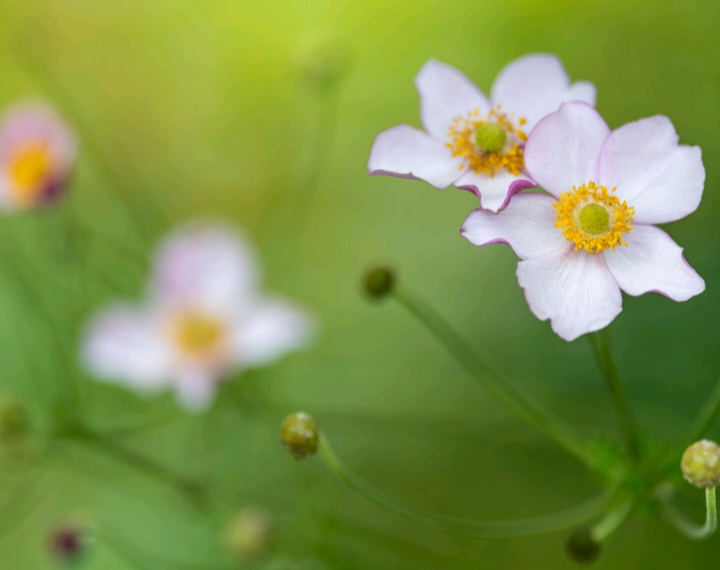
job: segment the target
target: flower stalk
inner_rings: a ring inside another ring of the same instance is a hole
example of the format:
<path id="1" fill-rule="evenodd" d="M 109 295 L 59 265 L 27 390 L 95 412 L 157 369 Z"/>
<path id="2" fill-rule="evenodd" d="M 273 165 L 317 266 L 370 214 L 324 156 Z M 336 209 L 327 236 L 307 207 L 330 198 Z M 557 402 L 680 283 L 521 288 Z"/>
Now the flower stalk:
<path id="1" fill-rule="evenodd" d="M 604 378 L 613 402 L 619 429 L 628 457 L 635 463 L 639 462 L 640 454 L 636 427 L 626 394 L 623 388 L 622 383 L 615 359 L 611 348 L 607 328 L 603 330 L 591 333 L 588 337 L 597 363 Z"/>
<path id="2" fill-rule="evenodd" d="M 448 323 L 426 304 L 404 288 L 398 288 L 391 294 L 397 301 L 423 324 L 474 378 L 516 415 L 577 459 L 593 469 L 596 462 L 587 445 L 580 441 L 568 427 L 539 404 L 514 387 L 512 382 L 495 371 L 480 358 L 451 327 Z"/>
<path id="3" fill-rule="evenodd" d="M 700 526 L 687 519 L 685 516 L 668 503 L 666 503 L 664 513 L 665 517 L 678 531 L 689 539 L 698 541 L 706 539 L 712 536 L 717 530 L 718 525 L 717 518 L 717 511 L 715 487 L 705 488 L 706 494 L 706 519 L 704 525 Z"/>

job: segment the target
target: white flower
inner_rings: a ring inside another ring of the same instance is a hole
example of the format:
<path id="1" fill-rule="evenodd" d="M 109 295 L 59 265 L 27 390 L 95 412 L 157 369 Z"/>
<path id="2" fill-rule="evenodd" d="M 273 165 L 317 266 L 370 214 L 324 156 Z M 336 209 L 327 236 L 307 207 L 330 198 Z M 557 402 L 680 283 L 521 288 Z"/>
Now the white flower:
<path id="1" fill-rule="evenodd" d="M 404 124 L 378 134 L 372 148 L 367 169 L 371 175 L 386 175 L 423 180 L 440 189 L 453 185 L 476 193 L 482 208 L 496 212 L 506 206 L 513 194 L 535 185 L 525 170 L 524 151 L 527 135 L 544 116 L 558 109 L 561 102 L 580 101 L 595 105 L 595 87 L 586 81 L 571 84 L 562 64 L 556 56 L 535 53 L 509 63 L 497 77 L 489 99 L 459 71 L 445 64 L 432 60 L 425 64 L 414 81 L 421 100 L 421 117 L 426 133 Z"/>
<path id="2" fill-rule="evenodd" d="M 230 373 L 267 364 L 288 352 L 304 347 L 310 339 L 313 326 L 308 315 L 282 300 L 262 296 L 256 291 L 257 269 L 253 253 L 245 242 L 230 229 L 216 226 L 201 226 L 182 230 L 170 235 L 160 247 L 155 262 L 148 300 L 141 306 L 123 303 L 102 310 L 90 323 L 84 340 L 83 358 L 88 369 L 100 379 L 123 384 L 142 392 L 150 392 L 169 387 L 176 391 L 179 401 L 189 409 L 202 410 L 210 404 L 217 386 Z"/>
<path id="3" fill-rule="evenodd" d="M 508 208 L 496 215 L 476 209 L 468 218 L 460 232 L 473 244 L 508 243 L 519 257 L 517 276 L 532 311 L 541 320 L 550 319 L 554 331 L 567 341 L 608 325 L 621 311 L 621 289 L 634 297 L 649 292 L 658 292 L 676 301 L 684 301 L 704 291 L 704 281 L 685 261 L 680 247 L 664 232 L 653 225 L 678 220 L 693 212 L 698 206 L 702 197 L 705 175 L 699 148 L 680 145 L 672 123 L 666 117 L 656 116 L 629 123 L 612 132 L 594 108 L 581 103 L 567 103 L 541 121 L 530 135 L 525 152 L 526 166 L 531 175 L 552 196 L 526 193 L 514 196 Z"/>
<path id="4" fill-rule="evenodd" d="M 77 151 L 77 142 L 74 132 L 52 108 L 44 104 L 36 103 L 22 103 L 7 108 L 0 119 L 0 207 L 9 210 L 26 209 L 52 202 L 62 196 L 75 162 Z"/>

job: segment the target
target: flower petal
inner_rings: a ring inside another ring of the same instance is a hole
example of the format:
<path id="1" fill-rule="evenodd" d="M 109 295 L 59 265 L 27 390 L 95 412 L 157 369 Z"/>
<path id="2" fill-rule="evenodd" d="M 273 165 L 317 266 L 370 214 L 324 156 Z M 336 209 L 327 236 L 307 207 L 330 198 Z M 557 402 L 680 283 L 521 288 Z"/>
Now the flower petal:
<path id="1" fill-rule="evenodd" d="M 87 369 L 100 380 L 122 383 L 134 388 L 151 391 L 166 385 L 172 370 L 173 362 L 172 350 L 164 335 L 161 322 L 151 311 L 124 304 L 104 309 L 92 319 L 85 333 L 82 348 L 82 360 Z"/>
<path id="2" fill-rule="evenodd" d="M 548 54 L 532 54 L 520 58 L 510 63 L 500 72 L 493 86 L 491 100 L 494 105 L 500 104 L 504 111 L 527 120 L 526 127 L 528 132 L 546 115 L 557 110 L 561 103 L 572 101 L 581 101 L 594 106 L 595 100 L 595 90 L 591 83 L 584 82 L 570 86 L 570 80 L 561 62 L 556 56 Z"/>
<path id="3" fill-rule="evenodd" d="M 200 412 L 204 411 L 211 405 L 214 398 L 218 382 L 217 378 L 213 371 L 209 369 L 197 367 L 198 368 L 188 368 L 181 371 L 176 379 L 176 394 L 178 402 L 185 408 L 192 412 Z"/>
<path id="4" fill-rule="evenodd" d="M 541 120 L 530 134 L 525 149 L 525 165 L 532 178 L 547 191 L 556 196 L 589 181 L 597 181 L 597 167 L 601 149 L 610 132 L 609 128 L 596 110 L 587 104 L 574 102 L 561 105 L 560 109 Z"/>
<path id="5" fill-rule="evenodd" d="M 467 172 L 454 184 L 459 188 L 473 192 L 479 198 L 481 208 L 495 212 L 506 208 L 512 196 L 525 189 L 535 187 L 534 183 L 503 170 L 492 176 L 471 171 Z"/>
<path id="6" fill-rule="evenodd" d="M 462 175 L 462 157 L 453 158 L 450 151 L 443 143 L 421 131 L 407 125 L 401 125 L 382 132 L 375 140 L 368 163 L 368 170 L 371 175 L 387 175 L 405 178 L 425 180 L 434 186 L 441 189 L 450 185 Z"/>
<path id="7" fill-rule="evenodd" d="M 622 290 L 631 295 L 636 296 L 649 292 L 657 292 L 677 301 L 685 301 L 705 291 L 705 284 L 703 280 L 685 260 L 682 254 L 683 250 L 663 231 L 653 226 L 638 225 L 624 237 L 628 247 L 617 247 L 614 251 L 606 250 L 603 255 L 610 271 Z"/>
<path id="8" fill-rule="evenodd" d="M 635 209 L 635 220 L 640 223 L 664 223 L 680 219 L 695 211 L 701 200 L 705 178 L 700 148 L 678 145 L 678 136 L 670 120 L 663 116 L 654 116 L 627 124 L 614 131 L 607 140 L 601 152 L 599 182 L 610 187 L 617 186 L 617 195 Z"/>
<path id="9" fill-rule="evenodd" d="M 608 269 L 602 256 L 589 254 L 582 251 L 575 252 L 572 246 L 552 256 L 522 261 L 518 264 L 517 273 L 519 284 L 524 289 L 526 298 L 531 309 L 535 316 L 542 320 L 550 319 L 553 331 L 566 341 L 571 341 L 584 334 L 604 328 L 620 313 L 622 301 L 620 290 Z"/>
<path id="10" fill-rule="evenodd" d="M 426 130 L 435 137 L 444 141 L 447 137 L 449 128 L 456 117 L 466 114 L 478 108 L 483 115 L 490 110 L 490 103 L 484 94 L 461 72 L 446 64 L 431 59 L 421 69 L 415 79 L 415 84 L 420 97 L 421 109 L 421 120 Z"/>
<path id="11" fill-rule="evenodd" d="M 161 244 L 156 257 L 152 287 L 154 299 L 160 304 L 208 311 L 222 314 L 248 303 L 252 295 L 257 276 L 257 268 L 253 253 L 248 244 L 235 232 L 229 228 L 215 225 L 205 225 L 185 228 L 173 233 Z"/>
<path id="12" fill-rule="evenodd" d="M 567 247 L 568 241 L 554 225 L 553 198 L 546 195 L 525 193 L 514 197 L 506 209 L 497 214 L 482 210 L 474 210 L 466 220 L 460 232 L 470 243 L 480 246 L 496 243 L 506 243 L 511 246 L 521 260 L 549 256 Z"/>
<path id="13" fill-rule="evenodd" d="M 313 321 L 309 315 L 286 302 L 279 300 L 265 300 L 258 305 L 255 311 L 246 318 L 237 329 L 234 342 L 236 349 L 239 364 L 247 366 L 262 366 L 279 358 L 285 353 L 303 348 L 310 343 L 313 337 L 314 327 Z"/>

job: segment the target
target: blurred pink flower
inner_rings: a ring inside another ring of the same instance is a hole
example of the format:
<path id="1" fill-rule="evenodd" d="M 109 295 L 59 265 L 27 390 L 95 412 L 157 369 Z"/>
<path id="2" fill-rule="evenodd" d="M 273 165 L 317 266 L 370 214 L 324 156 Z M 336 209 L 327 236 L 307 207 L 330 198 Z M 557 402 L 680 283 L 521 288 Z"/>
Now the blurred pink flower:
<path id="1" fill-rule="evenodd" d="M 702 197 L 705 175 L 700 148 L 680 145 L 673 125 L 666 117 L 656 116 L 629 123 L 612 132 L 594 108 L 582 103 L 566 103 L 539 123 L 530 135 L 525 152 L 526 166 L 531 175 L 550 195 L 532 193 L 515 196 L 509 206 L 497 215 L 477 209 L 466 220 L 461 231 L 466 239 L 476 245 L 508 243 L 520 259 L 517 275 L 531 310 L 541 320 L 550 319 L 554 331 L 568 342 L 583 334 L 606 327 L 621 311 L 621 289 L 634 297 L 649 292 L 658 292 L 676 301 L 684 301 L 705 291 L 704 281 L 685 261 L 680 247 L 664 232 L 653 225 L 678 220 L 695 211 Z"/>
<path id="2" fill-rule="evenodd" d="M 531 54 L 513 61 L 501 71 L 494 84 L 489 99 L 462 73 L 446 64 L 431 60 L 424 65 L 414 81 L 421 101 L 421 119 L 426 132 L 404 125 L 391 128 L 378 135 L 372 147 L 367 169 L 371 175 L 386 175 L 423 180 L 440 189 L 453 185 L 476 193 L 482 208 L 495 212 L 506 207 L 513 194 L 535 185 L 525 170 L 524 149 L 527 135 L 541 118 L 557 109 L 561 103 L 576 100 L 595 105 L 595 88 L 590 82 L 571 83 L 558 57 L 545 54 Z"/>
<path id="3" fill-rule="evenodd" d="M 10 210 L 28 209 L 52 202 L 62 195 L 75 162 L 77 153 L 77 140 L 74 132 L 52 107 L 39 103 L 20 103 L 6 109 L 0 119 L 0 207 Z"/>
<path id="4" fill-rule="evenodd" d="M 258 269 L 253 253 L 246 242 L 230 229 L 218 226 L 199 226 L 181 230 L 169 236 L 160 247 L 155 262 L 148 300 L 141 306 L 124 303 L 106 308 L 94 317 L 86 332 L 83 347 L 83 359 L 86 366 L 98 379 L 119 383 L 142 392 L 151 392 L 168 387 L 174 389 L 181 404 L 191 410 L 202 410 L 210 405 L 218 384 L 231 373 L 268 364 L 288 352 L 303 348 L 312 338 L 313 320 L 304 312 L 282 300 L 261 295 L 256 290 Z"/>

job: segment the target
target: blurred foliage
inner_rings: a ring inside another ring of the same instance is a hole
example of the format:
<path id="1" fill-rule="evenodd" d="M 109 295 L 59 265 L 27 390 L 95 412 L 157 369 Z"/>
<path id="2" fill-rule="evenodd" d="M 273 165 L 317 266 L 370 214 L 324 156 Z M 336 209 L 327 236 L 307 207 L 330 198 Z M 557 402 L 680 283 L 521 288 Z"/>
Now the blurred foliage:
<path id="1" fill-rule="evenodd" d="M 399 123 L 418 125 L 418 102 L 411 80 L 430 56 L 461 68 L 486 91 L 505 62 L 534 50 L 559 54 L 573 79 L 590 79 L 598 87 L 598 108 L 612 127 L 658 112 L 670 116 L 684 143 L 702 146 L 707 172 L 706 195 L 697 213 L 667 228 L 707 283 L 706 294 L 682 304 L 654 295 L 624 299 L 624 311 L 612 326 L 620 366 L 640 423 L 657 441 L 675 442 L 717 380 L 720 262 L 713 249 L 718 242 L 720 85 L 720 4 L 715 0 L 512 0 L 505 2 L 270 0 L 264 2 L 139 0 L 116 2 L 89 0 L 0 0 L 0 103 L 37 96 L 52 100 L 81 132 L 82 154 L 70 200 L 55 211 L 6 217 L 0 223 L 0 363 L 4 398 L 29 406 L 35 425 L 52 424 L 52 418 L 76 417 L 187 478 L 212 483 L 223 500 L 199 506 L 156 477 L 89 446 L 58 442 L 39 469 L 25 456 L 3 457 L 0 473 L 0 535 L 3 569 L 48 569 L 46 542 L 53 527 L 77 516 L 95 533 L 83 568 L 213 569 L 218 568 L 337 569 L 570 568 L 560 535 L 503 541 L 463 540 L 428 530 L 377 509 L 339 484 L 317 460 L 296 464 L 279 446 L 278 426 L 286 413 L 300 407 L 312 413 L 345 461 L 379 488 L 422 510 L 461 516 L 503 520 L 561 509 L 599 494 L 599 484 L 576 463 L 507 414 L 397 305 L 370 306 L 360 295 L 361 275 L 372 262 L 391 262 L 403 282 L 428 299 L 457 326 L 470 343 L 589 439 L 614 432 L 613 411 L 585 340 L 565 344 L 530 314 L 514 275 L 515 257 L 507 247 L 472 248 L 457 233 L 476 200 L 466 192 L 436 191 L 422 183 L 366 176 L 365 165 L 372 140 L 379 131 Z M 142 296 L 150 247 L 178 221 L 200 217 L 236 222 L 258 244 L 268 287 L 315 309 L 323 322 L 323 335 L 315 349 L 224 385 L 213 412 L 197 418 L 180 411 L 169 396 L 145 401 L 119 388 L 93 382 L 77 369 L 75 344 L 86 316 L 109 298 Z M 720 541 L 692 544 L 659 520 L 640 513 L 607 543 L 596 568 L 707 567 L 720 562 Z M 276 518 L 275 558 L 234 566 L 222 543 L 224 527 L 233 514 L 251 503 L 264 505 Z M 688 491 L 696 519 L 702 517 L 702 496 Z"/>

